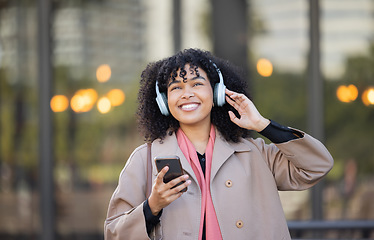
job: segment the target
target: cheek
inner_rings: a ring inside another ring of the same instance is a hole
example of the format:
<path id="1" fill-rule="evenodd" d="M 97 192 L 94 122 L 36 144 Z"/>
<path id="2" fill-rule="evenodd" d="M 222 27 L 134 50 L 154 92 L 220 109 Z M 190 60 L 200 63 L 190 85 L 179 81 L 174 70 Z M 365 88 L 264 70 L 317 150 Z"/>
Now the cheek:
<path id="1" fill-rule="evenodd" d="M 212 89 L 211 89 L 206 93 L 207 99 L 207 100 L 211 101 L 213 104 L 214 94 Z"/>
<path id="2" fill-rule="evenodd" d="M 177 95 L 173 93 L 174 94 L 169 94 L 168 92 L 167 99 L 167 103 L 169 106 L 176 102 L 178 98 L 178 97 Z"/>
<path id="3" fill-rule="evenodd" d="M 177 110 L 178 95 L 177 97 L 176 94 L 170 94 L 167 99 L 167 103 L 169 110 L 170 114 L 175 118 L 176 118 Z"/>

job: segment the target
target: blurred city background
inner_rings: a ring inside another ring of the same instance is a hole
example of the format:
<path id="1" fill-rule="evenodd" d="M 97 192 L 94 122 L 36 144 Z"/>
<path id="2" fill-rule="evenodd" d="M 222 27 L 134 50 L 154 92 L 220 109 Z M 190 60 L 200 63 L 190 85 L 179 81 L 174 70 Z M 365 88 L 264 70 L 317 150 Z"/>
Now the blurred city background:
<path id="1" fill-rule="evenodd" d="M 0 239 L 103 239 L 103 226 L 109 200 L 117 184 L 119 174 L 131 152 L 144 141 L 137 131 L 135 114 L 140 73 L 147 63 L 169 56 L 179 50 L 190 47 L 205 49 L 244 68 L 247 73 L 251 94 L 258 109 L 265 116 L 283 124 L 307 131 L 325 143 L 336 161 L 334 167 L 324 180 L 311 190 L 299 192 L 279 192 L 293 238 L 358 239 L 374 239 L 374 0 L 117 0 L 0 0 Z"/>

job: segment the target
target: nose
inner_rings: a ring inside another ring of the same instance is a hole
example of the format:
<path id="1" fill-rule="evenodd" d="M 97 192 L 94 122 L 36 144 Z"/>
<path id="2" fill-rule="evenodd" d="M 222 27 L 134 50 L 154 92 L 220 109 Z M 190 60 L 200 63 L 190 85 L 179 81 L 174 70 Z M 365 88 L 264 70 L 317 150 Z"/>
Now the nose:
<path id="1" fill-rule="evenodd" d="M 188 99 L 194 96 L 194 94 L 191 88 L 187 87 L 186 87 L 183 92 L 182 96 L 180 97 L 183 99 Z"/>

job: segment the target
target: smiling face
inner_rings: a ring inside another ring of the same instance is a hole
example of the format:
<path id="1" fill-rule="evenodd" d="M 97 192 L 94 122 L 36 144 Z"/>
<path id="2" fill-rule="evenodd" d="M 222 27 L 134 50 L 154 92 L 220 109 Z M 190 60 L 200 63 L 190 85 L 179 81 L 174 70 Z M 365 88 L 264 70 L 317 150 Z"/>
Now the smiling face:
<path id="1" fill-rule="evenodd" d="M 170 79 L 167 90 L 168 100 L 168 106 L 173 117 L 179 121 L 181 127 L 188 126 L 210 125 L 210 114 L 213 104 L 213 91 L 209 80 L 205 71 L 200 68 L 197 68 L 197 72 L 187 64 L 184 69 L 187 72 L 183 79 L 180 75 L 180 70 L 178 70 L 176 80 Z"/>

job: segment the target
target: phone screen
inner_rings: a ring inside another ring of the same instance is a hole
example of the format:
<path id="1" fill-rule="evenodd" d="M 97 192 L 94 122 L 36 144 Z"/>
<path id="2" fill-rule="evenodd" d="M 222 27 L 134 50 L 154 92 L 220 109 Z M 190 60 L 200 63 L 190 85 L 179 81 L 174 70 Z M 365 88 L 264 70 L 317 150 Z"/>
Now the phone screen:
<path id="1" fill-rule="evenodd" d="M 180 161 L 179 157 L 174 155 L 172 156 L 164 156 L 156 157 L 155 160 L 156 166 L 159 173 L 165 166 L 168 166 L 169 168 L 168 172 L 165 175 L 163 179 L 164 183 L 167 183 L 175 178 L 180 176 L 183 175 L 183 170 Z M 181 182 L 177 184 L 172 188 L 179 186 L 179 185 L 184 183 L 186 181 L 181 181 Z M 186 188 L 181 191 L 185 191 L 188 189 Z"/>

